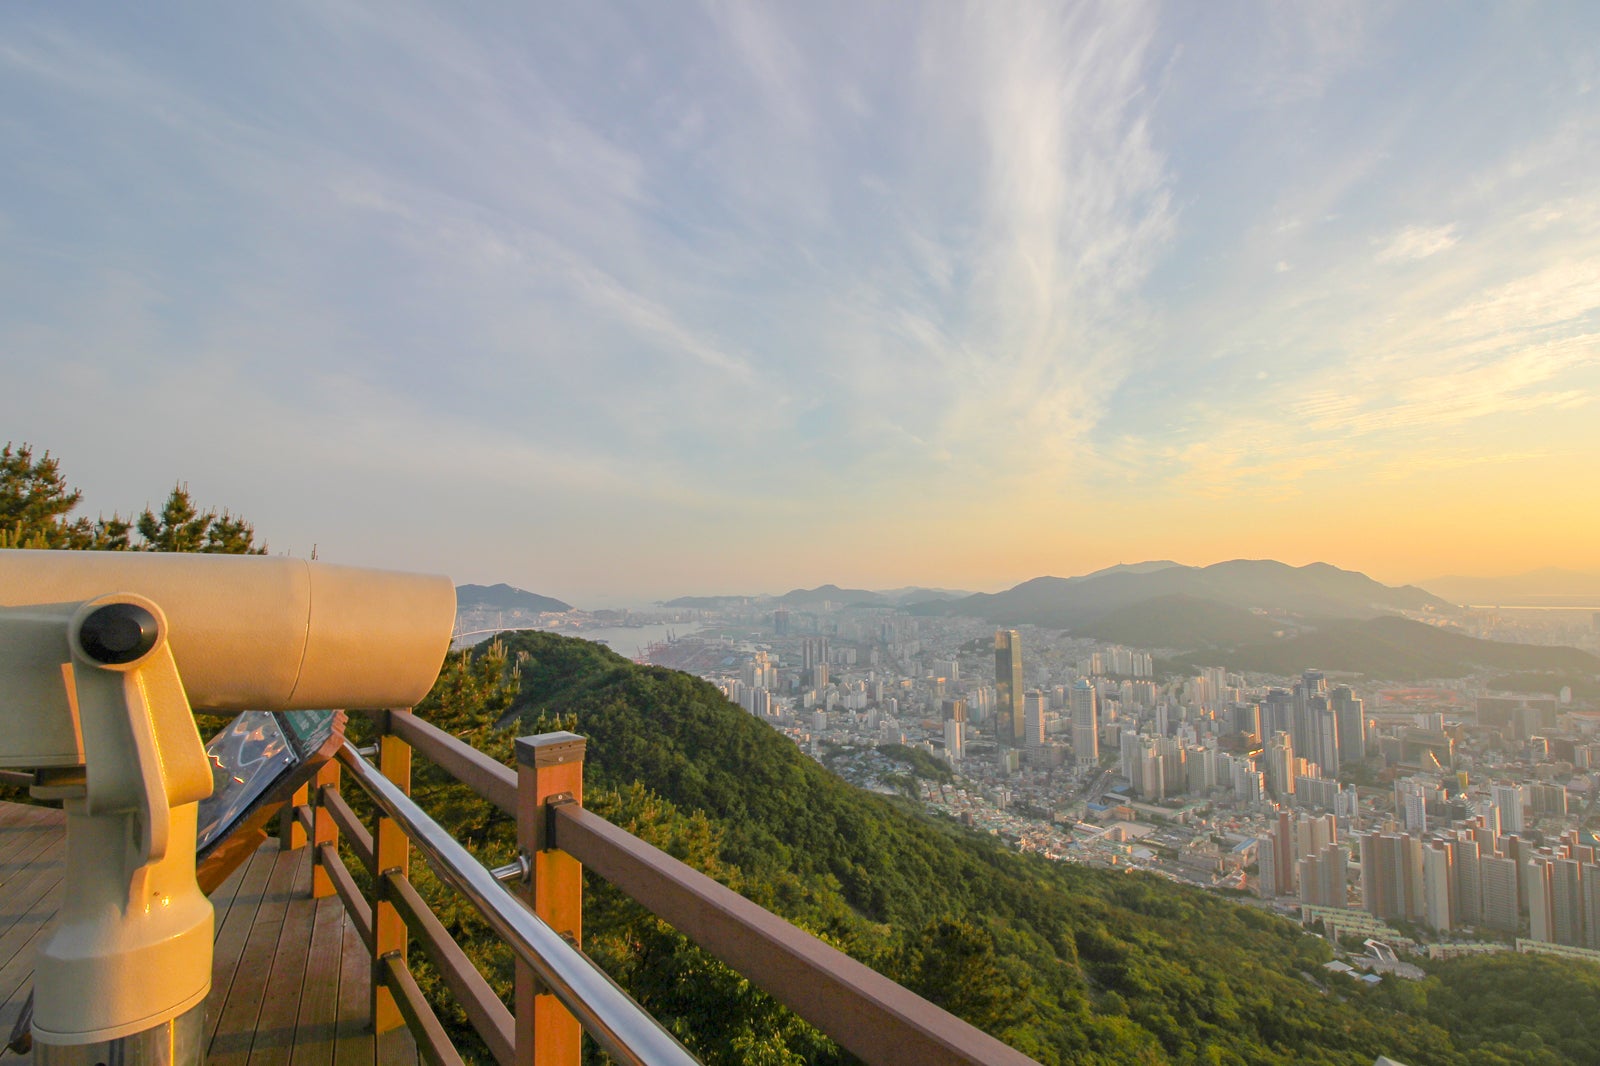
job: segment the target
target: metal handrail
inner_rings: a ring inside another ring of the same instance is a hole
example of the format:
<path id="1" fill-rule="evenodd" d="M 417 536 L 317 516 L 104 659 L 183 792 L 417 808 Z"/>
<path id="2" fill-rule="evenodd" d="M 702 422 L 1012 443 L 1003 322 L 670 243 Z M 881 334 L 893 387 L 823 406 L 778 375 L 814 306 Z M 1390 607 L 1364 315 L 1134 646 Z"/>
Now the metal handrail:
<path id="1" fill-rule="evenodd" d="M 405 794 L 361 757 L 355 748 L 346 741 L 337 756 L 382 811 L 400 825 L 441 879 L 469 900 L 493 930 L 536 975 L 546 988 L 578 1019 L 587 1033 L 615 1060 L 634 1066 L 698 1066 L 698 1062 L 674 1037 L 581 953 L 495 880 L 495 876 Z"/>

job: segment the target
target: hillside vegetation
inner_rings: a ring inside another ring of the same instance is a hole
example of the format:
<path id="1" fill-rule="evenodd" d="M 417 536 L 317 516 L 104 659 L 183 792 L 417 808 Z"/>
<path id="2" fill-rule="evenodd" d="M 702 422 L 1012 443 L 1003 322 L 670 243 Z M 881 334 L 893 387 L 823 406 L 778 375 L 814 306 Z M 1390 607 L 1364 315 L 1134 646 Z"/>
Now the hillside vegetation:
<path id="1" fill-rule="evenodd" d="M 1192 649 L 1203 646 L 1227 646 L 1272 641 L 1286 625 L 1241 608 L 1184 595 L 1173 595 L 1159 598 L 1112 611 L 1075 630 L 1075 635 L 1141 648 Z"/>
<path id="2" fill-rule="evenodd" d="M 1326 943 L 1261 910 L 1145 875 L 1053 864 L 1009 851 L 997 841 L 922 814 L 915 806 L 848 787 L 701 681 L 675 671 L 637 666 L 597 645 L 542 633 L 518 633 L 506 640 L 505 653 L 520 664 L 520 691 L 473 710 L 473 687 L 445 677 L 428 713 L 500 758 L 509 758 L 512 731 L 493 728 L 502 719 L 524 733 L 569 726 L 589 737 L 586 804 L 1045 1063 L 1369 1063 L 1381 1053 L 1416 1065 L 1568 1062 L 1547 1046 L 1517 1046 L 1457 1024 L 1487 993 L 1471 983 L 1457 990 L 1443 965 L 1431 989 L 1369 991 L 1320 970 L 1330 955 Z M 708 1063 L 835 1063 L 849 1060 L 820 1035 L 593 877 L 586 889 L 586 948 Z M 417 790 L 455 831 L 491 858 L 506 847 L 508 825 L 485 805 L 422 771 Z M 452 910 L 447 921 L 503 984 L 509 965 L 468 917 Z M 1541 1001 L 1529 1001 L 1530 1023 L 1559 1034 L 1569 1017 Z M 1583 964 L 1541 959 L 1523 963 L 1556 985 Z M 1596 1059 L 1600 1045 L 1582 1033 L 1565 1036 L 1564 1052 L 1576 1042 Z"/>
<path id="3" fill-rule="evenodd" d="M 1399 617 L 1388 616 L 1361 621 L 1320 621 L 1315 630 L 1287 639 L 1235 647 L 1227 651 L 1227 665 L 1236 670 L 1286 675 L 1311 667 L 1399 681 L 1463 676 L 1479 669 L 1549 672 L 1592 675 L 1600 671 L 1600 658 L 1574 648 L 1527 645 L 1479 639 Z M 1189 655 L 1179 661 L 1196 666 L 1216 656 Z"/>

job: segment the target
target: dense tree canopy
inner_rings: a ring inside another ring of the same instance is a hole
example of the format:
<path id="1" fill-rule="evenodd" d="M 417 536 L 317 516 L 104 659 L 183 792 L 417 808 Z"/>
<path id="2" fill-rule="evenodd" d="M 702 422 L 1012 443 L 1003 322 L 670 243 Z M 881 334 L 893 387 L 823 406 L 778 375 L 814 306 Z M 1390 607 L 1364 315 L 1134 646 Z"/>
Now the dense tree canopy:
<path id="1" fill-rule="evenodd" d="M 80 490 L 69 488 L 58 461 L 47 451 L 36 458 L 31 445 L 7 443 L 0 451 L 0 548 L 123 550 L 241 554 L 266 554 L 266 547 L 254 544 L 254 526 L 227 511 L 201 510 L 193 503 L 186 485 L 177 483 L 159 513 L 147 507 L 134 521 L 114 513 L 111 518 L 70 517 L 83 498 Z"/>

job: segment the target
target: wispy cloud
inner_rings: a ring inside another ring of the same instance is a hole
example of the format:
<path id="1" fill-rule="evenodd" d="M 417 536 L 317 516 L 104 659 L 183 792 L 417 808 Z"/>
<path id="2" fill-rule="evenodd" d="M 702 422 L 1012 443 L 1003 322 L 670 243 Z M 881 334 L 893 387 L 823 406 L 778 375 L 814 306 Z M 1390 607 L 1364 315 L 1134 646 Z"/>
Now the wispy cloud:
<path id="1" fill-rule="evenodd" d="M 313 465 L 305 440 L 329 454 L 329 524 L 370 528 L 330 484 L 462 505 L 497 527 L 556 513 L 613 557 L 629 557 L 649 530 L 669 553 L 744 530 L 784 545 L 848 516 L 896 530 L 936 527 L 960 511 L 964 539 L 1020 499 L 1058 501 L 1056 515 L 1189 496 L 1275 507 L 1316 485 L 1567 460 L 1574 448 L 1537 440 L 1543 421 L 1570 418 L 1600 392 L 1600 184 L 1594 177 L 1593 48 L 1514 9 L 1472 13 L 1484 40 L 1541 52 L 1527 86 L 1509 85 L 1465 37 L 1447 49 L 1406 11 L 1361 4 L 1191 16 L 1180 7 L 1110 3 L 959 3 L 917 7 L 715 3 L 665 9 L 606 5 L 485 19 L 445 4 L 345 1 L 195 13 L 160 31 L 114 11 L 6 7 L 0 17 L 0 336 L 14 388 L 0 394 L 3 433 L 113 456 L 116 398 L 135 396 L 164 413 L 149 428 L 172 475 L 235 477 L 246 504 L 282 500 Z M 192 439 L 232 427 L 278 443 L 273 463 Z M 459 532 L 435 503 L 416 536 L 448 544 Z"/>
<path id="2" fill-rule="evenodd" d="M 1413 261 L 1425 259 L 1455 246 L 1458 240 L 1454 223 L 1435 227 L 1408 226 L 1397 233 L 1377 252 L 1376 261 L 1380 263 Z"/>

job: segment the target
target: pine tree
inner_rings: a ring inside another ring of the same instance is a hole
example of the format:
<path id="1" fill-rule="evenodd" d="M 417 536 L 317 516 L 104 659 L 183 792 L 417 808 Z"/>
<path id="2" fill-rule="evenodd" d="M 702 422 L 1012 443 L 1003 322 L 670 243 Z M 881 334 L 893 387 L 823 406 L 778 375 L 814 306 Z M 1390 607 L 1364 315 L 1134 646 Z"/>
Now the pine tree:
<path id="1" fill-rule="evenodd" d="M 68 518 L 82 500 L 81 490 L 69 488 L 56 460 L 47 450 L 37 460 L 28 442 L 15 447 L 10 441 L 0 451 L 0 548 L 123 550 L 241 554 L 266 554 L 266 547 L 254 545 L 254 525 L 226 511 L 200 510 L 193 502 L 185 484 L 176 484 L 159 515 L 147 507 L 135 522 L 114 514 L 108 519 Z"/>
<path id="2" fill-rule="evenodd" d="M 175 485 L 159 515 L 148 508 L 138 518 L 136 528 L 143 542 L 135 550 L 166 552 L 187 552 L 233 554 L 266 554 L 266 548 L 254 546 L 254 530 L 251 524 L 224 511 L 219 516 L 215 510 L 200 511 L 193 502 L 186 484 L 180 483 Z"/>
<path id="3" fill-rule="evenodd" d="M 81 492 L 68 489 L 57 462 L 47 451 L 35 461 L 31 446 L 25 443 L 15 448 L 9 441 L 0 452 L 0 546 L 42 548 L 70 547 L 72 528 L 64 519 L 81 501 Z"/>

